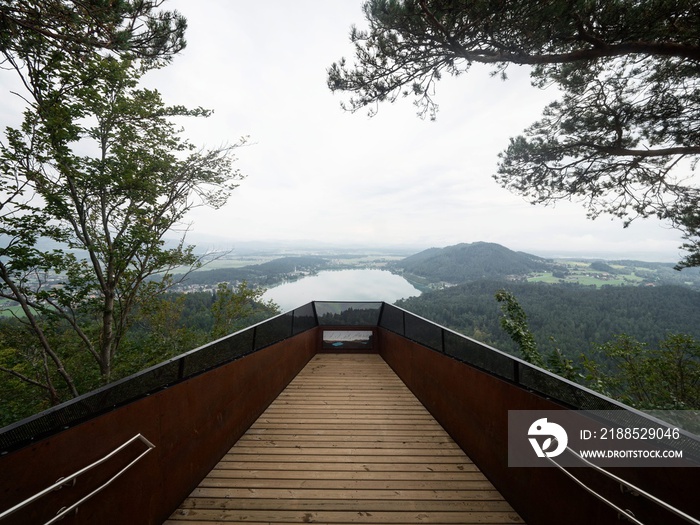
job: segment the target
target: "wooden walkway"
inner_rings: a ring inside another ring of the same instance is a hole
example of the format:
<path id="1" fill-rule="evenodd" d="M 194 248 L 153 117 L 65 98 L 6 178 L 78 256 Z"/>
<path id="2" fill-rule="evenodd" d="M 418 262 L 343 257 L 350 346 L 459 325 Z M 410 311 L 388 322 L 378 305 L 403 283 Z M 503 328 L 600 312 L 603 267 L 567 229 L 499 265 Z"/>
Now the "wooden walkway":
<path id="1" fill-rule="evenodd" d="M 379 356 L 371 354 L 318 354 L 299 374 L 165 523 L 169 525 L 208 525 L 228 523 L 362 523 L 402 523 L 501 524 L 524 523 L 521 519 Z"/>

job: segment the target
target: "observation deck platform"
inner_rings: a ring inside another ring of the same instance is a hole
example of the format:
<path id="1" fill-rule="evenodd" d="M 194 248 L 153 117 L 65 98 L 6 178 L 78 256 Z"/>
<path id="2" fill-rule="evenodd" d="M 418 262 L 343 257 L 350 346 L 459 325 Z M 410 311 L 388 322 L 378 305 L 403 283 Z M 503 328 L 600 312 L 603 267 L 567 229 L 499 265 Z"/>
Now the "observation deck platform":
<path id="1" fill-rule="evenodd" d="M 692 496 L 700 481 L 700 438 L 686 431 L 664 445 L 685 453 L 677 467 L 601 468 L 568 450 L 573 466 L 510 467 L 510 411 L 614 411 L 633 427 L 672 428 L 668 424 L 517 358 L 384 302 L 312 302 L 210 343 L 0 430 L 0 522 L 4 525 L 46 524 L 99 525 L 181 525 L 326 523 L 330 524 L 413 523 L 527 523 L 531 525 L 619 525 L 621 516 L 635 524 L 700 525 L 700 499 Z M 518 453 L 533 453 L 521 428 Z"/>
<path id="2" fill-rule="evenodd" d="M 165 523 L 170 525 L 232 523 L 481 523 L 502 524 L 525 523 L 378 354 L 320 354 L 315 355 Z"/>

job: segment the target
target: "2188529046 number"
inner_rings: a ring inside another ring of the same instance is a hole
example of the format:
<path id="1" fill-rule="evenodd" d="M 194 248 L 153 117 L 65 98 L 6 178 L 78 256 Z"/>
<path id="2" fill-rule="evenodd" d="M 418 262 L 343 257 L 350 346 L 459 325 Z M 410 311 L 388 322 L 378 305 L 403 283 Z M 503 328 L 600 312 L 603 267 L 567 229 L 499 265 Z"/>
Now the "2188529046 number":
<path id="1" fill-rule="evenodd" d="M 679 439 L 680 433 L 679 428 L 660 427 L 638 428 L 604 428 L 599 430 L 599 439 L 604 440 L 651 440 L 674 439 Z"/>

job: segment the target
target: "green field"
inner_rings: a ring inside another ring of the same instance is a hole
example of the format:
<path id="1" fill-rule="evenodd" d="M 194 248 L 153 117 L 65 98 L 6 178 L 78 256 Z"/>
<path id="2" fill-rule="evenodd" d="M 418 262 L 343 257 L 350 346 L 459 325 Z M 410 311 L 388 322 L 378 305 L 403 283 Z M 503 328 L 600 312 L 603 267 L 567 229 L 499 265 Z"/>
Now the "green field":
<path id="1" fill-rule="evenodd" d="M 527 278 L 527 282 L 541 282 L 553 284 L 572 283 L 583 285 L 600 287 L 605 285 L 612 286 L 635 286 L 645 282 L 646 278 L 638 275 L 635 272 L 638 268 L 619 265 L 611 265 L 613 273 L 592 269 L 590 263 L 582 261 L 561 260 L 556 262 L 561 266 L 559 271 L 546 272 L 534 274 Z M 642 268 L 640 273 L 644 273 Z"/>
<path id="2" fill-rule="evenodd" d="M 24 315 L 22 311 L 21 307 L 16 305 L 12 306 L 8 304 L 0 304 L 0 317 L 7 317 L 18 316 L 23 317 Z"/>

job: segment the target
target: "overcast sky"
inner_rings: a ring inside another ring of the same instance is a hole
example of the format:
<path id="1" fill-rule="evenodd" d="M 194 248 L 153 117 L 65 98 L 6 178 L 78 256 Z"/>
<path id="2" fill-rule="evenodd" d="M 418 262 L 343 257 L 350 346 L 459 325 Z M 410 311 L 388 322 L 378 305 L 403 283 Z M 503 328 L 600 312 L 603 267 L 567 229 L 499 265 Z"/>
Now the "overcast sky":
<path id="1" fill-rule="evenodd" d="M 163 7 L 180 11 L 188 18 L 187 47 L 165 70 L 149 73 L 146 83 L 161 90 L 167 103 L 206 107 L 216 111 L 211 118 L 186 121 L 186 136 L 197 145 L 219 146 L 249 135 L 251 144 L 238 151 L 237 167 L 247 176 L 225 207 L 217 211 L 201 210 L 191 213 L 193 240 L 204 234 L 218 237 L 231 246 L 240 241 L 305 240 L 371 245 L 445 246 L 462 242 L 488 241 L 537 254 L 572 254 L 678 261 L 680 234 L 655 221 L 637 222 L 627 229 L 605 217 L 591 222 L 580 205 L 564 203 L 552 208 L 533 206 L 499 186 L 492 178 L 499 155 L 510 139 L 536 120 L 545 104 L 557 94 L 530 87 L 527 70 L 512 69 L 507 83 L 489 76 L 486 69 L 475 67 L 469 74 L 440 82 L 435 98 L 441 107 L 436 122 L 419 119 L 410 99 L 380 106 L 378 115 L 370 119 L 365 112 L 347 113 L 340 108 L 341 96 L 332 94 L 325 85 L 326 68 L 339 58 L 353 55 L 348 36 L 351 24 L 364 25 L 360 0 L 274 0 L 263 2 L 236 0 L 168 0 Z"/>

